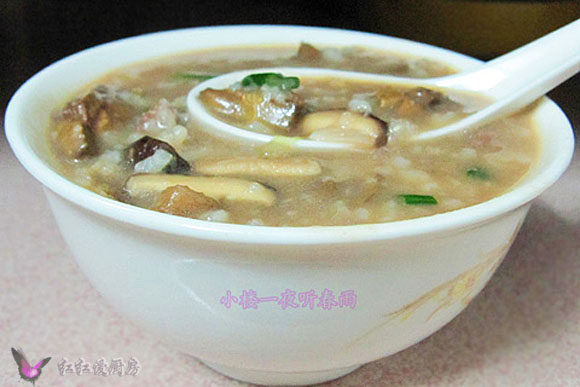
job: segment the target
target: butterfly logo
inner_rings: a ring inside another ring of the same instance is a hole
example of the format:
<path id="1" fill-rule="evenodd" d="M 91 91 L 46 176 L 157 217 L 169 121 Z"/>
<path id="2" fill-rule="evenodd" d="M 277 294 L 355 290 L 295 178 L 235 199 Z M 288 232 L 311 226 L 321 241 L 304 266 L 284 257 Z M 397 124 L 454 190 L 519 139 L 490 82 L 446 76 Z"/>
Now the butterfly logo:
<path id="1" fill-rule="evenodd" d="M 20 376 L 23 380 L 31 382 L 34 385 L 35 382 L 39 377 L 41 373 L 41 369 L 51 360 L 51 357 L 47 357 L 41 361 L 33 367 L 31 367 L 22 350 L 18 350 L 11 348 L 13 356 L 17 364 Z"/>

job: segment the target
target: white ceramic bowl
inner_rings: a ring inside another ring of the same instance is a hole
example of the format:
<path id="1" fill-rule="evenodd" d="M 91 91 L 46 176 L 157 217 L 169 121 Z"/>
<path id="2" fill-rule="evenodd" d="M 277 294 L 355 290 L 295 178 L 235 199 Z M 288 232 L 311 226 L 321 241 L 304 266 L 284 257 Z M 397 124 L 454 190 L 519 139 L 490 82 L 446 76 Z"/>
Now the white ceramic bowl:
<path id="1" fill-rule="evenodd" d="M 42 183 L 61 230 L 81 268 L 97 290 L 123 314 L 163 340 L 196 357 L 217 370 L 235 378 L 256 383 L 299 384 L 320 382 L 342 376 L 360 365 L 400 351 L 433 333 L 456 316 L 486 283 L 510 247 L 532 201 L 564 172 L 573 152 L 573 136 L 568 120 L 554 103 L 544 98 L 534 112 L 542 143 L 540 160 L 515 188 L 501 196 L 475 206 L 434 216 L 385 224 L 331 227 L 279 228 L 213 223 L 177 217 L 138 208 L 99 196 L 66 180 L 55 171 L 49 161 L 45 132 L 51 111 L 82 85 L 115 68 L 141 60 L 194 49 L 226 45 L 311 42 L 322 45 L 361 45 L 399 51 L 443 61 L 465 70 L 480 62 L 459 54 L 418 43 L 377 35 L 332 29 L 280 26 L 232 26 L 189 29 L 145 35 L 91 48 L 53 64 L 30 79 L 16 92 L 7 110 L 5 126 L 9 142 L 24 167 Z M 233 296 L 252 289 L 259 297 L 278 296 L 287 289 L 297 292 L 331 290 L 337 297 L 341 291 L 353 290 L 357 298 L 356 306 L 327 309 L 316 307 L 283 308 L 274 302 L 261 302 L 256 309 L 233 305 L 228 309 L 220 301 L 230 290 Z"/>

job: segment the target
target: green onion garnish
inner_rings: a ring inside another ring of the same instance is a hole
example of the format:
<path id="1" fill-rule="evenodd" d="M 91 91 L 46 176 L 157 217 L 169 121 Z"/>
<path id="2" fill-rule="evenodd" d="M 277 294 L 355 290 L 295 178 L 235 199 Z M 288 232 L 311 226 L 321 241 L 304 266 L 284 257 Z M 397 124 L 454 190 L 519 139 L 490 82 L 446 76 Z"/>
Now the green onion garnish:
<path id="1" fill-rule="evenodd" d="M 491 176 L 490 175 L 488 171 L 484 168 L 478 167 L 474 167 L 467 169 L 466 174 L 469 177 L 475 178 L 483 180 L 489 180 Z"/>
<path id="2" fill-rule="evenodd" d="M 427 195 L 405 194 L 399 195 L 399 199 L 400 198 L 408 205 L 435 205 L 439 203 L 437 201 L 433 196 Z"/>
<path id="3" fill-rule="evenodd" d="M 279 73 L 257 73 L 246 76 L 242 81 L 241 84 L 243 87 L 254 86 L 260 87 L 266 85 L 272 87 L 278 87 L 283 90 L 289 90 L 297 88 L 300 86 L 300 81 L 298 77 L 286 77 Z"/>
<path id="4" fill-rule="evenodd" d="M 193 73 L 183 72 L 181 73 L 177 73 L 173 75 L 174 78 L 179 79 L 191 80 L 204 81 L 215 77 L 218 75 L 203 74 Z"/>

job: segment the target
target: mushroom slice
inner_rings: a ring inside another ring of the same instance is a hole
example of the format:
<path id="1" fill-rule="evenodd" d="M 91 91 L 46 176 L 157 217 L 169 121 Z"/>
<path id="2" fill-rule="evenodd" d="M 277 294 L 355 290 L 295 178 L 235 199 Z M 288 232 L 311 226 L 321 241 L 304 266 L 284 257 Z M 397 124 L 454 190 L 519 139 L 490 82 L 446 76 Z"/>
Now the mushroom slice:
<path id="1" fill-rule="evenodd" d="M 287 133 L 291 131 L 303 105 L 303 101 L 300 96 L 292 92 L 282 91 L 275 87 L 270 87 L 266 92 L 260 89 L 250 90 L 213 89 L 209 88 L 201 92 L 199 97 L 205 107 L 217 117 L 237 126 L 246 126 L 258 122 L 275 131 L 282 133 Z"/>
<path id="2" fill-rule="evenodd" d="M 127 163 L 137 171 L 144 172 L 150 171 L 155 172 L 164 172 L 170 174 L 191 174 L 191 167 L 189 163 L 179 155 L 171 145 L 165 142 L 148 136 L 144 136 L 127 147 L 124 152 L 124 156 Z"/>
<path id="3" fill-rule="evenodd" d="M 205 212 L 218 209 L 220 208 L 219 203 L 214 199 L 207 196 L 202 193 L 191 190 L 188 186 L 176 185 L 167 188 L 161 192 L 155 205 L 152 209 L 161 212 L 185 217 L 196 218 Z"/>
<path id="4" fill-rule="evenodd" d="M 442 113 L 450 111 L 458 111 L 462 109 L 462 105 L 452 100 L 448 97 L 439 92 L 429 89 L 420 87 L 404 91 L 395 89 L 387 88 L 378 93 L 378 98 L 381 108 L 392 107 L 399 117 L 412 117 L 428 113 Z"/>
<path id="5" fill-rule="evenodd" d="M 208 88 L 200 93 L 199 98 L 208 110 L 220 118 L 239 125 L 246 125 L 252 122 L 256 119 L 256 107 L 262 100 L 262 96 L 257 92 L 246 92 L 241 90 L 221 89 L 216 89 Z"/>
<path id="6" fill-rule="evenodd" d="M 423 108 L 425 110 L 432 112 L 437 112 L 456 111 L 461 108 L 461 104 L 457 103 L 441 93 L 430 89 L 419 87 L 405 92 L 405 98 L 407 98 Z"/>
<path id="7" fill-rule="evenodd" d="M 350 143 L 365 148 L 380 147 L 386 144 L 387 140 L 388 128 L 387 123 L 371 115 L 366 115 L 345 110 L 331 110 L 311 113 L 305 115 L 299 124 L 300 134 L 314 140 L 321 141 L 345 143 Z"/>
<path id="8" fill-rule="evenodd" d="M 315 176 L 321 174 L 321 168 L 318 162 L 314 160 L 306 158 L 269 158 L 247 157 L 239 157 L 226 159 L 200 160 L 196 161 L 196 168 L 198 172 L 208 175 L 223 175 L 227 176 L 236 175 L 254 176 L 261 177 L 300 177 Z"/>
<path id="9" fill-rule="evenodd" d="M 178 185 L 185 186 L 192 190 L 203 194 L 218 201 L 222 200 L 240 202 L 246 202 L 268 206 L 274 204 L 276 198 L 274 190 L 260 183 L 241 179 L 225 177 L 210 177 L 179 175 L 155 174 L 138 174 L 130 177 L 125 186 L 125 191 L 132 197 L 139 197 L 146 196 L 152 193 L 159 193 L 170 187 Z"/>

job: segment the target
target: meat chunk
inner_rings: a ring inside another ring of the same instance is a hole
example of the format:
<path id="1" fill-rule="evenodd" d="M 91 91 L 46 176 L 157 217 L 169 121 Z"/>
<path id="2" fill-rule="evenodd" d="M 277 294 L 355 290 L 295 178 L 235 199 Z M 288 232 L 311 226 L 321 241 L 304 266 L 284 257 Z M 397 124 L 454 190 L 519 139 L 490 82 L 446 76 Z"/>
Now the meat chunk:
<path id="1" fill-rule="evenodd" d="M 70 103 L 66 106 L 62 113 L 62 117 L 66 119 L 79 119 L 85 125 L 95 132 L 100 132 L 108 130 L 111 122 L 109 114 L 107 110 L 107 104 L 104 98 L 100 97 L 98 92 L 93 91 L 85 96 Z"/>
<path id="2" fill-rule="evenodd" d="M 303 101 L 296 93 L 289 93 L 283 100 L 266 97 L 257 105 L 257 116 L 259 121 L 277 129 L 284 131 L 287 133 L 292 131 L 296 118 L 302 109 Z"/>
<path id="3" fill-rule="evenodd" d="M 176 185 L 167 188 L 161 192 L 157 201 L 153 209 L 160 212 L 192 218 L 196 218 L 205 212 L 212 210 L 219 209 L 220 205 L 217 201 L 199 192 L 195 191 L 184 185 Z"/>
<path id="4" fill-rule="evenodd" d="M 321 59 L 322 55 L 321 51 L 316 48 L 310 44 L 302 42 L 299 47 L 297 53 L 296 58 L 303 62 L 313 62 Z"/>
<path id="5" fill-rule="evenodd" d="M 67 104 L 56 119 L 57 146 L 69 159 L 79 159 L 88 156 L 93 156 L 99 153 L 98 137 L 104 132 L 113 129 L 113 120 L 125 120 L 132 116 L 131 108 L 121 101 L 114 100 L 110 95 L 109 89 L 103 86 L 99 86 L 86 95 Z"/>
<path id="6" fill-rule="evenodd" d="M 170 104 L 166 99 L 162 98 L 157 104 L 143 114 L 139 120 L 136 129 L 138 131 L 154 135 L 158 135 L 161 131 L 175 127 L 178 119 L 177 109 Z"/>
<path id="7" fill-rule="evenodd" d="M 69 103 L 63 110 L 58 118 L 56 126 L 57 138 L 57 144 L 63 153 L 70 159 L 78 159 L 87 156 L 91 156 L 98 153 L 98 145 L 96 139 L 96 132 L 107 129 L 105 128 L 110 124 L 110 120 L 103 103 L 93 91 L 85 96 Z"/>
<path id="8" fill-rule="evenodd" d="M 93 132 L 88 126 L 84 125 L 81 119 L 63 119 L 56 124 L 56 144 L 60 150 L 68 159 L 75 160 L 86 156 L 95 155 L 97 152 L 97 148 L 95 138 Z"/>

